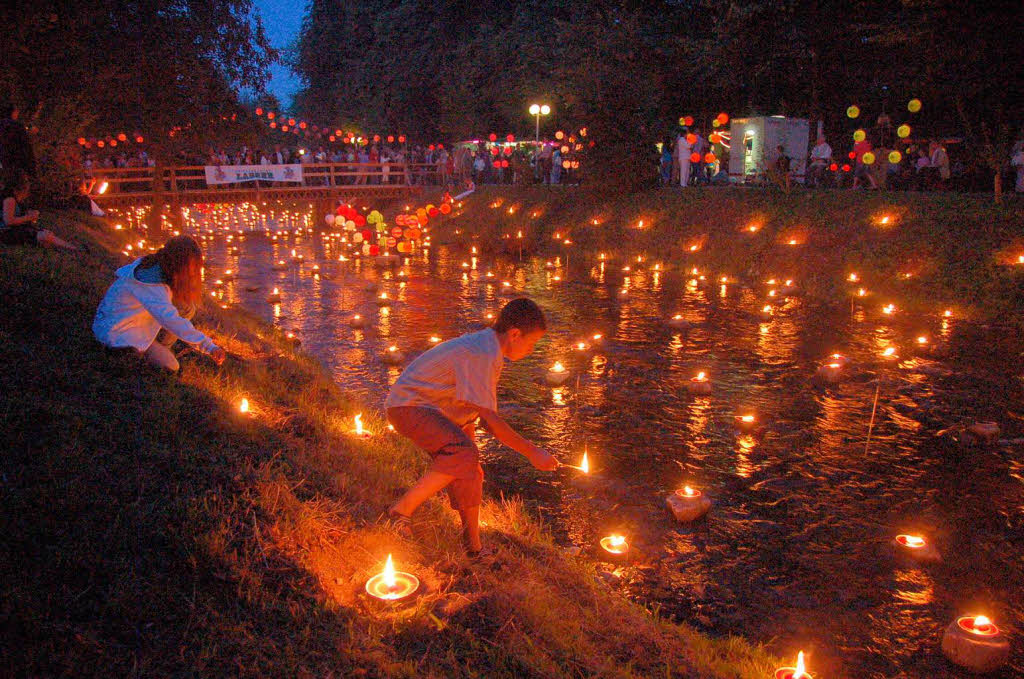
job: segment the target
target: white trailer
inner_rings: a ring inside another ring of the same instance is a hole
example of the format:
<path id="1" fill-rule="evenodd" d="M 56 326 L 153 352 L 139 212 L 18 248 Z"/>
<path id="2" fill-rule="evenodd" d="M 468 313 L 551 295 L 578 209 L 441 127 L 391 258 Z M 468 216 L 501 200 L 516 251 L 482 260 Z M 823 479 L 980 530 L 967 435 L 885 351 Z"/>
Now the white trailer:
<path id="1" fill-rule="evenodd" d="M 806 171 L 809 137 L 809 122 L 805 119 L 788 118 L 781 116 L 734 118 L 731 122 L 729 172 L 730 180 L 735 183 L 752 183 L 764 178 L 768 169 L 774 164 L 778 156 L 777 147 L 781 145 L 791 162 L 790 167 L 793 180 L 803 183 Z"/>

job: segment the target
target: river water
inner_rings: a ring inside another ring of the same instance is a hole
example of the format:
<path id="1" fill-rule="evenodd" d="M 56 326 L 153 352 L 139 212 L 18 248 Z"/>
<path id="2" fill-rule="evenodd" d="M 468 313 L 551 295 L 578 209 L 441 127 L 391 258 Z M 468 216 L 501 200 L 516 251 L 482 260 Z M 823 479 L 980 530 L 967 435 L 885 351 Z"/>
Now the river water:
<path id="1" fill-rule="evenodd" d="M 296 334 L 344 388 L 378 405 L 401 370 L 380 360 L 385 347 L 396 345 L 411 357 L 429 348 L 431 335 L 447 338 L 480 328 L 510 297 L 502 296 L 500 280 L 539 302 L 549 318 L 549 332 L 531 357 L 505 367 L 499 391 L 500 411 L 515 427 L 566 462 L 578 465 L 584 448 L 595 471 L 588 478 L 569 468 L 546 474 L 535 471 L 521 457 L 489 440 L 483 445 L 488 493 L 520 494 L 547 521 L 563 545 L 591 551 L 599 538 L 615 531 L 629 537 L 636 565 L 607 568 L 606 579 L 624 593 L 711 634 L 733 633 L 764 643 L 788 659 L 802 649 L 818 677 L 959 677 L 965 674 L 944 660 L 938 647 L 943 629 L 960 614 L 984 613 L 1009 632 L 1015 649 L 1006 676 L 1024 676 L 1024 653 L 1016 633 L 1024 628 L 1024 467 L 1020 363 L 1024 341 L 1001 329 L 935 315 L 915 315 L 882 313 L 879 299 L 861 304 L 812 302 L 799 296 L 769 298 L 765 281 L 716 282 L 724 272 L 709 272 L 703 282 L 665 262 L 660 272 L 633 253 L 573 253 L 552 270 L 543 259 L 475 259 L 461 248 L 441 246 L 414 254 L 400 269 L 379 268 L 357 260 L 339 263 L 342 245 L 329 237 L 282 235 L 275 241 L 256 232 L 228 243 L 223 235 L 206 241 L 208 283 L 227 267 L 239 276 L 224 286 L 221 296 Z M 685 484 L 699 488 L 715 501 L 709 516 L 691 524 L 677 524 L 665 509 L 665 497 Z M 974 418 L 999 422 L 1002 443 L 986 448 L 964 448 L 938 431 Z M 899 554 L 891 542 L 898 533 L 921 534 L 938 546 L 943 561 L 921 565 Z M 816 366 L 834 350 L 852 359 L 845 381 L 827 386 L 814 379 Z M 572 372 L 566 387 L 545 386 L 544 373 L 557 359 Z M 685 385 L 701 370 L 714 382 L 711 395 L 690 395 Z M 734 416 L 752 413 L 759 419 L 755 432 L 738 432 Z M 573 342 L 599 333 L 604 337 L 591 351 L 574 351 Z M 351 329 L 346 321 L 356 311 L 370 319 L 366 329 Z M 677 312 L 693 325 L 689 330 L 674 329 L 665 321 Z M 305 259 L 276 272 L 271 264 L 290 259 L 292 248 Z M 935 353 L 913 351 L 918 336 L 926 336 Z M 280 305 L 264 302 L 272 286 L 283 293 Z M 381 290 L 395 301 L 384 310 L 374 302 Z M 870 444 L 867 435 L 877 387 L 878 399 Z M 776 313 L 768 319 L 757 312 L 770 300 Z"/>

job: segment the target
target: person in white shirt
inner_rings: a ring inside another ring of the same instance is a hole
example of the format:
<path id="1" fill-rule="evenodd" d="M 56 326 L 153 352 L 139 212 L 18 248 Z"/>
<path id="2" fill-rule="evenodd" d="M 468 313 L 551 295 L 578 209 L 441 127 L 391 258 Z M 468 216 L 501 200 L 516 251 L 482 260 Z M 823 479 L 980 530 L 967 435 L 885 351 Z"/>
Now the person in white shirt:
<path id="1" fill-rule="evenodd" d="M 472 558 L 480 554 L 479 509 L 482 499 L 483 472 L 473 435 L 478 418 L 497 440 L 523 455 L 538 469 L 550 472 L 559 466 L 555 458 L 514 431 L 497 413 L 497 385 L 505 358 L 515 361 L 529 355 L 546 330 L 543 313 L 533 301 L 521 297 L 506 304 L 492 327 L 444 342 L 421 355 L 407 367 L 392 387 L 385 403 L 386 417 L 398 433 L 410 439 L 432 457 L 431 467 L 419 480 L 388 512 L 389 517 L 402 534 L 411 538 L 411 515 L 426 499 L 447 488 L 451 506 L 460 514 L 465 548 Z"/>
<path id="2" fill-rule="evenodd" d="M 827 169 L 832 157 L 832 148 L 827 142 L 825 136 L 819 136 L 816 143 L 811 152 L 810 157 L 810 166 L 808 169 L 808 179 L 811 187 L 819 187 L 824 179 Z"/>
<path id="3" fill-rule="evenodd" d="M 112 349 L 133 348 L 150 364 L 173 372 L 178 370 L 180 364 L 171 349 L 178 338 L 209 355 L 219 366 L 225 359 L 227 354 L 206 335 L 195 328 L 189 320 L 202 297 L 202 251 L 193 237 L 183 235 L 172 238 L 158 251 L 117 269 L 117 277 L 100 303 L 93 324 L 94 334 L 101 343 Z"/>
<path id="4" fill-rule="evenodd" d="M 679 179 L 681 187 L 688 187 L 690 179 L 692 145 L 688 138 L 688 134 L 684 131 L 684 133 L 679 135 L 676 141 L 676 159 L 679 169 Z"/>

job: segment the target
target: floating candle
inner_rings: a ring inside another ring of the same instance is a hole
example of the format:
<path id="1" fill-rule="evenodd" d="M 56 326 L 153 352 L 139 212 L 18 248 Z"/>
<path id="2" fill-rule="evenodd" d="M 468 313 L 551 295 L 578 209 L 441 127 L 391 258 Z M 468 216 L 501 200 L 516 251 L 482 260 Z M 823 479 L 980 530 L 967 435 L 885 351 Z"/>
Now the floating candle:
<path id="1" fill-rule="evenodd" d="M 432 344 L 437 344 L 441 342 L 442 338 L 438 336 L 434 335 L 433 335 L 428 338 L 428 341 Z"/>
<path id="2" fill-rule="evenodd" d="M 882 307 L 882 314 L 890 315 L 894 313 L 896 309 L 895 305 L 890 303 Z"/>
<path id="3" fill-rule="evenodd" d="M 274 304 L 281 302 L 281 295 L 279 290 L 276 286 L 271 293 L 267 297 L 266 302 Z"/>
<path id="4" fill-rule="evenodd" d="M 250 405 L 248 399 L 243 397 L 240 402 L 239 407 L 239 412 L 243 414 L 248 414 L 250 411 Z"/>
<path id="5" fill-rule="evenodd" d="M 392 303 L 386 292 L 381 292 L 376 301 L 378 306 L 383 307 L 389 306 Z"/>
<path id="6" fill-rule="evenodd" d="M 279 271 L 287 269 L 287 265 L 284 260 L 280 260 L 274 264 L 272 268 Z"/>
<path id="7" fill-rule="evenodd" d="M 677 313 L 669 319 L 668 323 L 672 328 L 679 329 L 686 329 L 690 328 L 692 324 L 688 320 L 684 319 L 682 315 Z"/>
<path id="8" fill-rule="evenodd" d="M 710 394 L 712 390 L 712 384 L 705 372 L 701 371 L 695 377 L 691 378 L 687 384 L 687 388 L 690 393 L 699 394 Z"/>
<path id="9" fill-rule="evenodd" d="M 999 628 L 987 617 L 983 615 L 960 616 L 948 626 L 944 633 L 941 646 L 943 652 L 949 660 L 976 673 L 985 673 L 994 671 L 1006 663 L 1009 658 L 1010 650 L 1009 642 Z"/>
<path id="10" fill-rule="evenodd" d="M 816 373 L 819 378 L 826 382 L 833 383 L 840 381 L 843 374 L 844 362 L 832 361 L 818 366 Z"/>
<path id="11" fill-rule="evenodd" d="M 580 469 L 584 474 L 588 474 L 590 470 L 587 451 L 585 450 L 581 460 Z"/>
<path id="12" fill-rule="evenodd" d="M 360 413 L 354 416 L 354 428 L 351 433 L 360 438 L 367 439 L 372 438 L 372 433 L 364 429 L 362 422 L 362 414 Z"/>
<path id="13" fill-rule="evenodd" d="M 418 589 L 420 583 L 417 577 L 411 574 L 395 570 L 391 554 L 389 554 L 382 572 L 371 577 L 365 585 L 366 591 L 370 596 L 383 601 L 397 601 L 410 596 Z"/>
<path id="14" fill-rule="evenodd" d="M 803 651 L 798 652 L 797 662 L 795 667 L 785 667 L 777 669 L 775 673 L 775 679 L 810 679 L 810 675 L 806 672 Z"/>
<path id="15" fill-rule="evenodd" d="M 900 534 L 895 537 L 894 542 L 899 551 L 917 561 L 926 562 L 936 562 L 941 561 L 941 556 L 935 546 L 923 537 L 916 535 Z"/>
<path id="16" fill-rule="evenodd" d="M 555 362 L 553 366 L 547 371 L 546 378 L 547 383 L 551 386 L 559 386 L 565 383 L 568 379 L 570 375 L 561 362 Z"/>
<path id="17" fill-rule="evenodd" d="M 752 414 L 748 414 L 744 415 L 739 415 L 734 418 L 736 426 L 739 430 L 748 431 L 754 429 L 757 424 L 756 416 Z"/>
<path id="18" fill-rule="evenodd" d="M 687 485 L 682 489 L 678 489 L 666 498 L 666 505 L 676 520 L 680 522 L 688 522 L 693 521 L 705 515 L 711 508 L 713 502 L 699 490 Z"/>
<path id="19" fill-rule="evenodd" d="M 349 318 L 349 323 L 350 327 L 355 328 L 361 328 L 365 327 L 366 322 L 365 318 L 359 314 L 355 314 Z"/>
<path id="20" fill-rule="evenodd" d="M 383 359 L 385 363 L 393 365 L 401 363 L 405 360 L 405 355 L 397 346 L 393 345 L 386 349 L 383 355 Z"/>

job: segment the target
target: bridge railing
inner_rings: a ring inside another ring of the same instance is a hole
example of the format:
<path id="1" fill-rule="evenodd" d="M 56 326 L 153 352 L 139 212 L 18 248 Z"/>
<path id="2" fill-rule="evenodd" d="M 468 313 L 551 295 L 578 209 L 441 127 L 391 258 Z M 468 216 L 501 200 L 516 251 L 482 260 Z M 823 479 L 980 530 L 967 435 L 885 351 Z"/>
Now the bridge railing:
<path id="1" fill-rule="evenodd" d="M 165 194 L 186 196 L 192 192 L 233 191 L 252 189 L 272 189 L 276 192 L 307 192 L 311 189 L 322 188 L 326 194 L 332 189 L 342 187 L 352 188 L 389 186 L 398 188 L 438 184 L 442 179 L 440 166 L 430 163 L 302 163 L 302 182 L 256 180 L 235 183 L 207 184 L 205 166 L 163 166 L 158 184 L 155 167 L 129 168 L 95 168 L 87 171 L 96 181 L 97 190 L 104 182 L 108 185 L 100 198 L 118 198 L 153 193 L 158 189 Z"/>

